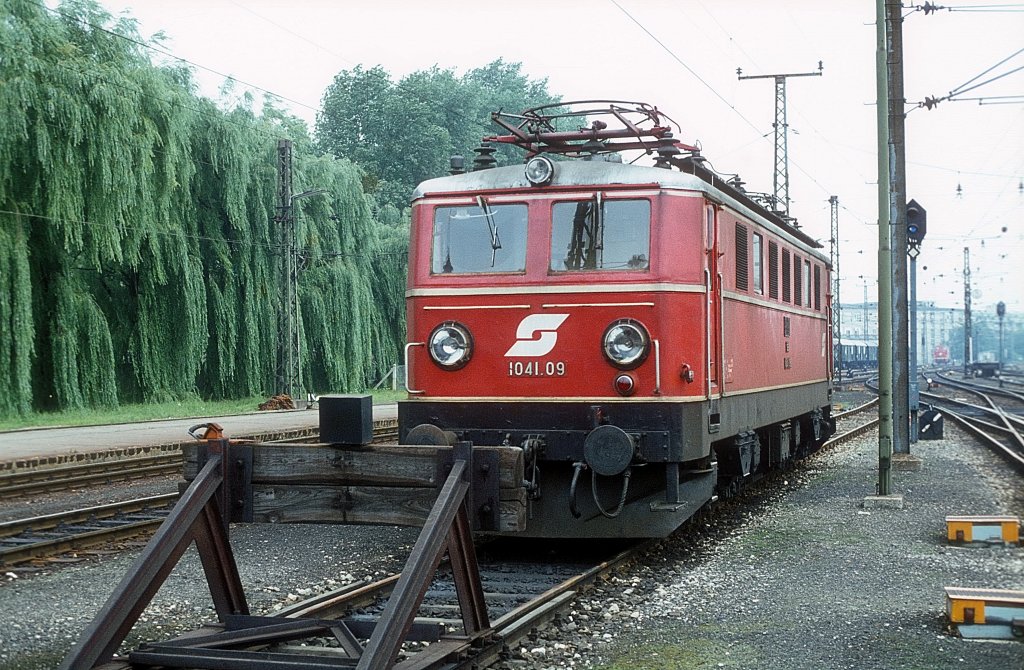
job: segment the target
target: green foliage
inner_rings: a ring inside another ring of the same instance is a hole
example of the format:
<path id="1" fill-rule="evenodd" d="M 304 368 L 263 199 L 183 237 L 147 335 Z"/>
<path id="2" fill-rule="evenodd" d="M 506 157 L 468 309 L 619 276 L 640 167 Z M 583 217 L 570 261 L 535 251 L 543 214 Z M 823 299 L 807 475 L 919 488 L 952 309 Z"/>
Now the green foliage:
<path id="1" fill-rule="evenodd" d="M 517 65 L 498 61 L 460 76 L 434 67 L 396 82 L 381 67 L 341 72 L 325 95 L 315 144 L 303 122 L 282 112 L 271 99 L 255 112 L 250 96 L 227 109 L 199 96 L 188 68 L 154 64 L 133 19 L 114 19 L 93 0 L 66 0 L 54 11 L 32 0 L 5 0 L 0 6 L 0 292 L 0 417 L 24 416 L 34 412 L 112 407 L 123 403 L 265 396 L 274 391 L 283 287 L 281 227 L 277 217 L 276 140 L 290 138 L 294 147 L 293 192 L 322 188 L 326 193 L 296 201 L 302 375 L 306 388 L 320 392 L 358 390 L 379 379 L 400 356 L 405 337 L 404 296 L 408 243 L 408 196 L 420 180 L 446 173 L 450 153 L 468 155 L 489 128 L 490 110 L 518 109 L 552 101 L 544 81 L 530 81 Z M 339 157 L 315 156 L 315 148 Z"/>
<path id="2" fill-rule="evenodd" d="M 385 206 L 386 225 L 374 221 L 374 205 L 362 191 L 367 175 L 349 161 L 314 156 L 306 126 L 268 103 L 257 114 L 248 100 L 228 111 L 196 95 L 189 70 L 152 64 L 131 19 L 115 21 L 91 0 L 67 0 L 53 13 L 31 0 L 8 0 L 0 6 L 0 201 L 0 417 L 40 410 L 111 406 L 123 402 L 262 396 L 273 393 L 282 289 L 280 224 L 275 224 L 277 138 L 294 140 L 294 189 L 325 188 L 327 195 L 300 200 L 298 242 L 308 263 L 299 288 L 304 327 L 303 358 L 308 388 L 324 391 L 353 391 L 380 377 L 397 358 L 405 332 L 401 309 L 405 236 L 402 212 Z M 395 256 L 377 263 L 378 244 Z"/>
<path id="3" fill-rule="evenodd" d="M 368 189 L 376 194 L 379 203 L 403 208 L 418 182 L 447 173 L 450 156 L 457 153 L 466 156 L 469 164 L 482 136 L 493 134 L 499 130 L 490 123 L 490 113 L 500 109 L 517 112 L 529 107 L 556 102 L 557 98 L 548 92 L 546 80 L 533 81 L 522 73 L 518 63 L 507 63 L 500 59 L 480 68 L 470 70 L 460 77 L 451 70 L 433 68 L 412 73 L 396 83 L 381 66 L 365 69 L 361 65 L 338 74 L 325 93 L 316 126 L 317 143 L 321 150 L 350 159 L 366 169 Z M 501 160 L 522 160 L 521 153 L 498 154 Z"/>

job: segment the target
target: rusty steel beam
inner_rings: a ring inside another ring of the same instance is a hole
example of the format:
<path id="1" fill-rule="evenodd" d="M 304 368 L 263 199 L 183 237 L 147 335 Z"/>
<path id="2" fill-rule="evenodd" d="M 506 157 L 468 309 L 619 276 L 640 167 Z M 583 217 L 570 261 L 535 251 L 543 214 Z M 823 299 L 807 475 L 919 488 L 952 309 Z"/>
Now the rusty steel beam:
<path id="1" fill-rule="evenodd" d="M 207 506 L 215 502 L 223 480 L 220 459 L 211 459 L 203 468 L 132 566 L 125 577 L 58 668 L 62 670 L 89 670 L 111 660 L 130 630 L 195 537 L 198 525 L 204 529 L 200 533 L 218 534 L 223 532 L 218 518 L 212 525 L 207 520 Z M 243 598 L 222 584 L 224 590 L 222 604 L 228 603 L 227 607 L 248 610 Z M 230 565 L 221 566 L 220 570 L 226 581 L 238 582 L 237 567 L 232 560 Z M 219 541 L 228 542 L 225 536 Z"/>
<path id="2" fill-rule="evenodd" d="M 469 521 L 464 502 L 470 487 L 466 460 L 459 459 L 455 461 L 412 551 L 407 563 L 357 666 L 357 670 L 385 670 L 393 666 L 399 650 L 412 624 L 413 620 L 447 547 L 457 549 L 453 554 L 453 563 L 461 559 L 464 574 L 460 579 L 476 582 L 475 588 L 482 594 L 482 590 L 469 528 Z M 481 618 L 479 610 L 470 616 L 469 627 L 487 626 L 485 609 Z M 461 588 L 459 590 L 460 605 L 464 602 Z M 463 518 L 456 524 L 456 517 Z M 471 561 L 466 555 L 473 554 Z"/>

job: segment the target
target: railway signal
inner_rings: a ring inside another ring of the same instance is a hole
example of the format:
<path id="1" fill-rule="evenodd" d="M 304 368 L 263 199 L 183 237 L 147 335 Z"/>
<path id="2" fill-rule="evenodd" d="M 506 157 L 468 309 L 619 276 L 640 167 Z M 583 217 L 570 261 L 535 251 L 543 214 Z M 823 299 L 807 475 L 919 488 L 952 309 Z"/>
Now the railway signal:
<path id="1" fill-rule="evenodd" d="M 925 209 L 915 200 L 911 199 L 906 206 L 907 238 L 910 247 L 916 247 L 920 245 L 926 233 L 927 227 L 927 214 Z"/>

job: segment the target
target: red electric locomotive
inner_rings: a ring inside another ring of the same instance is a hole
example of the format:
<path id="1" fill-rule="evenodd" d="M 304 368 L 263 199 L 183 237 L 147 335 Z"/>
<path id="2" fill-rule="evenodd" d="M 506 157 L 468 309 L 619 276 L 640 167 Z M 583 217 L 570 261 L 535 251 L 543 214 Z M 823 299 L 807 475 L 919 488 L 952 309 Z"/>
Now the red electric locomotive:
<path id="1" fill-rule="evenodd" d="M 820 446 L 835 429 L 830 413 L 829 263 L 816 242 L 752 194 L 710 170 L 697 148 L 677 142 L 658 110 L 642 103 L 586 103 L 535 108 L 518 115 L 493 115 L 507 133 L 486 139 L 472 171 L 423 182 L 413 197 L 407 300 L 406 401 L 399 403 L 399 437 L 406 444 L 442 444 L 466 439 L 476 445 L 512 445 L 525 450 L 530 496 L 526 536 L 579 537 L 650 537 L 667 535 L 709 501 Z M 527 153 L 526 165 L 494 166 L 494 144 L 519 146 Z M 622 152 L 654 155 L 654 167 L 622 163 Z M 587 118 L 589 126 L 561 132 L 557 124 Z"/>

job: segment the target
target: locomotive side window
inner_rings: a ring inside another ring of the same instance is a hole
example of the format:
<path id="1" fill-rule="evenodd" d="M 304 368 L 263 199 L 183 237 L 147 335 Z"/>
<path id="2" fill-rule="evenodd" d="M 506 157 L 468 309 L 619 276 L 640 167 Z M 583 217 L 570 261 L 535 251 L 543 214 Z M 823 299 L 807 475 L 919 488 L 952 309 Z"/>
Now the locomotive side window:
<path id="1" fill-rule="evenodd" d="M 801 258 L 794 254 L 793 259 L 794 283 L 793 289 L 794 293 L 793 298 L 793 304 L 798 306 L 802 305 L 803 294 L 802 291 L 803 284 L 802 273 L 802 267 Z"/>
<path id="2" fill-rule="evenodd" d="M 763 239 L 762 235 L 754 233 L 753 238 L 752 253 L 753 285 L 753 289 L 756 294 L 764 294 L 763 286 L 762 257 Z"/>
<path id="3" fill-rule="evenodd" d="M 783 248 L 782 257 L 782 300 L 787 303 L 791 301 L 791 274 L 790 269 L 791 261 L 790 252 Z"/>
<path id="4" fill-rule="evenodd" d="M 735 227 L 736 277 L 736 286 L 737 290 L 747 291 L 748 287 L 748 250 L 747 229 L 744 225 L 737 223 Z"/>
<path id="5" fill-rule="evenodd" d="M 526 264 L 527 206 L 523 205 L 488 205 L 481 197 L 477 205 L 441 207 L 436 208 L 434 215 L 431 273 L 440 274 L 523 272 Z"/>
<path id="6" fill-rule="evenodd" d="M 714 247 L 714 207 L 708 205 L 705 209 L 705 251 L 711 251 Z"/>
<path id="7" fill-rule="evenodd" d="M 596 197 L 592 200 L 555 203 L 552 209 L 552 226 L 550 267 L 552 271 L 621 270 L 646 270 L 649 266 L 650 240 L 650 203 L 646 200 L 606 200 Z"/>
<path id="8" fill-rule="evenodd" d="M 777 242 L 769 241 L 768 249 L 769 251 L 768 258 L 769 288 L 769 297 L 773 299 L 778 299 L 779 295 L 779 284 L 778 247 Z"/>
<path id="9" fill-rule="evenodd" d="M 811 284 L 811 264 L 809 260 L 805 260 L 804 263 L 803 286 L 803 294 L 806 300 L 805 306 L 810 307 L 812 303 Z"/>

